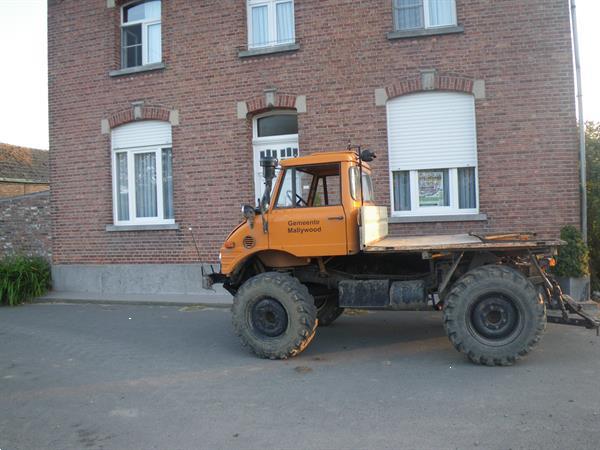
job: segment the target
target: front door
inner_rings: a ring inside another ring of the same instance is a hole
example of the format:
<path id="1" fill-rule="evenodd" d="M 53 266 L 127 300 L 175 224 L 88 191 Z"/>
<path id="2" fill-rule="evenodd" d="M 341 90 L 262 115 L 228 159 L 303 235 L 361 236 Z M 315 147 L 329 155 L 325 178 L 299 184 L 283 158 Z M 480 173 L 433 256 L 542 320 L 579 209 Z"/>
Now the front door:
<path id="1" fill-rule="evenodd" d="M 340 165 L 336 163 L 289 168 L 285 169 L 284 177 L 271 210 L 268 216 L 269 228 L 269 244 L 271 249 L 283 250 L 300 257 L 346 255 L 347 249 L 345 214 L 341 199 Z"/>

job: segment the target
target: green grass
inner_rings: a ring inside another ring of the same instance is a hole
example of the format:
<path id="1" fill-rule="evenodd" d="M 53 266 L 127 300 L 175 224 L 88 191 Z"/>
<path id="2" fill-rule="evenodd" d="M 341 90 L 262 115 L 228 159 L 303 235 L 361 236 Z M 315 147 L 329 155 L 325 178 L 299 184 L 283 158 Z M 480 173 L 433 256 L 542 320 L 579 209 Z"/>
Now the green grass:
<path id="1" fill-rule="evenodd" d="M 32 299 L 32 298 L 43 295 L 51 287 L 51 278 L 50 265 L 44 258 L 38 257 L 13 256 L 4 259 L 0 261 L 0 304 L 14 306 Z"/>

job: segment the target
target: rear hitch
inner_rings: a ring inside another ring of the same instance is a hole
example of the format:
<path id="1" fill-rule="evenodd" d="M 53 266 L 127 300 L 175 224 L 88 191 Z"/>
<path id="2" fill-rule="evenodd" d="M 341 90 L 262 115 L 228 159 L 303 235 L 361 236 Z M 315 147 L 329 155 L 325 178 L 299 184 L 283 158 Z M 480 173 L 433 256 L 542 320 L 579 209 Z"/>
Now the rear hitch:
<path id="1" fill-rule="evenodd" d="M 564 294 L 558 282 L 541 268 L 535 255 L 531 255 L 531 261 L 544 281 L 544 288 L 546 292 L 547 304 L 552 311 L 558 309 L 562 312 L 560 316 L 549 314 L 546 320 L 551 323 L 563 324 L 583 327 L 596 330 L 596 335 L 600 337 L 600 320 L 584 310 L 583 306 L 568 295 Z M 571 317 L 570 314 L 575 315 L 579 317 Z"/>

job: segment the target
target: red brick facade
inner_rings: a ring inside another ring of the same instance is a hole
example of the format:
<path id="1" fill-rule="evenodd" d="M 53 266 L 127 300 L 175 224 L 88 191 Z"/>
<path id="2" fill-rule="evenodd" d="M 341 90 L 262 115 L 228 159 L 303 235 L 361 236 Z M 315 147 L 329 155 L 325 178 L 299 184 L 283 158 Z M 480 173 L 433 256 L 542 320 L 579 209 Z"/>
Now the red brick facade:
<path id="1" fill-rule="evenodd" d="M 561 225 L 578 223 L 579 207 L 577 144 L 568 0 L 457 0 L 458 23 L 464 27 L 463 33 L 389 40 L 386 34 L 392 30 L 392 0 L 343 1 L 337 0 L 295 0 L 295 15 L 297 51 L 245 58 L 237 56 L 247 45 L 246 5 L 243 0 L 207 1 L 163 0 L 162 12 L 163 69 L 116 77 L 109 76 L 109 71 L 119 69 L 120 7 L 107 8 L 105 0 L 49 0 L 49 57 L 51 180 L 53 224 L 53 256 L 55 264 L 180 263 L 216 260 L 220 244 L 240 218 L 240 204 L 253 202 L 252 115 L 269 109 L 263 91 L 276 88 L 274 108 L 294 109 L 300 96 L 306 99 L 306 112 L 298 115 L 300 153 L 344 148 L 349 141 L 375 150 L 379 156 L 374 164 L 376 197 L 379 204 L 390 205 L 387 147 L 386 108 L 375 105 L 375 90 L 385 90 L 389 98 L 421 90 L 421 70 L 435 70 L 434 88 L 473 93 L 475 80 L 485 81 L 485 98 L 476 99 L 480 212 L 487 215 L 487 221 L 395 224 L 391 227 L 394 234 L 452 233 L 462 231 L 536 231 L 545 236 L 557 236 Z M 171 110 L 178 110 L 178 125 L 173 126 L 174 212 L 180 230 L 107 232 L 105 227 L 113 221 L 110 146 L 110 134 L 102 133 L 102 121 L 113 127 L 138 119 L 169 120 Z M 188 226 L 193 228 L 201 250 L 198 256 Z M 239 119 L 238 103 L 246 104 L 247 118 Z M 137 118 L 131 103 L 144 101 Z"/>

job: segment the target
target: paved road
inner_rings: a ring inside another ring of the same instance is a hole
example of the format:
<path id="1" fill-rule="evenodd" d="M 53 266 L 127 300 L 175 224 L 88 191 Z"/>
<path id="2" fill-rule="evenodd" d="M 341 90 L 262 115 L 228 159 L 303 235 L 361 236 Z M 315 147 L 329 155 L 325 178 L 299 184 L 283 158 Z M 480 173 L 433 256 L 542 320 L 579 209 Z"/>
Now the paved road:
<path id="1" fill-rule="evenodd" d="M 332 327 L 319 329 L 313 345 L 299 357 L 288 361 L 259 361 L 240 347 L 231 330 L 229 311 L 150 306 L 32 305 L 0 309 L 0 449 L 367 449 L 375 448 L 446 449 L 596 449 L 600 447 L 600 339 L 587 330 L 551 325 L 541 345 L 528 359 L 509 369 L 472 366 L 447 343 L 438 313 L 375 313 L 341 317 Z"/>

